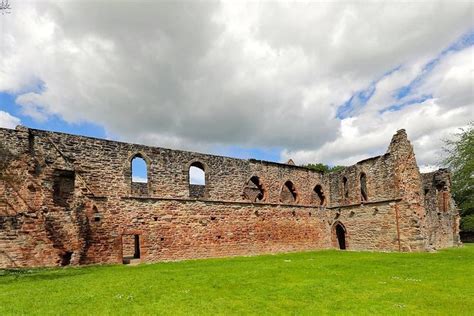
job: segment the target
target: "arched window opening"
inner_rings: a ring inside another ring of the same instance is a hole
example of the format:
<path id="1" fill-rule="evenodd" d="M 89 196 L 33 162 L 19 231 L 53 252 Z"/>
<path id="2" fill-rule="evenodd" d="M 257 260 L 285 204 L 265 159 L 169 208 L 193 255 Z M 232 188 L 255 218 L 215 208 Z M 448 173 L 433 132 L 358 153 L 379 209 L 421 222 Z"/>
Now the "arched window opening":
<path id="1" fill-rule="evenodd" d="M 195 162 L 193 163 L 192 163 L 189 169 L 189 184 L 196 185 L 205 185 L 205 172 L 203 164 L 199 162 Z"/>
<path id="2" fill-rule="evenodd" d="M 324 206 L 325 204 L 325 195 L 324 193 L 321 185 L 316 185 L 313 190 L 313 203 L 314 203 L 320 206 Z"/>
<path id="3" fill-rule="evenodd" d="M 287 181 L 283 186 L 280 195 L 280 202 L 289 204 L 297 202 L 297 199 L 298 195 L 296 189 L 294 185 L 291 181 Z"/>
<path id="4" fill-rule="evenodd" d="M 205 197 L 206 191 L 206 182 L 205 169 L 204 165 L 200 162 L 193 162 L 189 168 L 189 183 L 190 197 L 198 198 Z"/>
<path id="5" fill-rule="evenodd" d="M 361 197 L 361 201 L 363 202 L 368 201 L 367 184 L 367 178 L 365 173 L 361 173 L 360 178 L 360 183 Z"/>
<path id="6" fill-rule="evenodd" d="M 146 162 L 141 155 L 137 155 L 132 159 L 131 164 L 131 175 L 132 183 L 148 183 L 148 179 L 147 164 Z"/>
<path id="7" fill-rule="evenodd" d="M 348 181 L 346 177 L 343 177 L 343 181 L 342 179 L 343 185 L 343 196 L 345 200 L 349 198 L 349 192 L 348 183 L 347 183 Z"/>
<path id="8" fill-rule="evenodd" d="M 245 199 L 250 201 L 253 202 L 261 202 L 265 201 L 265 193 L 266 193 L 262 182 L 261 181 L 259 177 L 255 176 L 253 176 L 247 183 L 244 189 L 244 190 L 243 194 Z"/>
<path id="9" fill-rule="evenodd" d="M 335 235 L 337 242 L 337 246 L 340 248 L 338 249 L 345 250 L 346 248 L 346 230 L 344 226 L 340 223 L 338 223 L 340 222 L 336 223 L 333 230 L 334 230 L 333 234 Z"/>

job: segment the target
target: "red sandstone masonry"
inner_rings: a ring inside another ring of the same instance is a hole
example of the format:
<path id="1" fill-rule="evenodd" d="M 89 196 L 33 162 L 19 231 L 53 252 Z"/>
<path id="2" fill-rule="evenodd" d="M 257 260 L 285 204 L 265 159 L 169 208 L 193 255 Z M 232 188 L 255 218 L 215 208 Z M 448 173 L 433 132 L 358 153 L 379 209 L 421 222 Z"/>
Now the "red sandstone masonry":
<path id="1" fill-rule="evenodd" d="M 138 250 L 142 262 L 311 250 L 340 247 L 335 232 L 336 223 L 344 227 L 346 246 L 350 250 L 397 251 L 419 251 L 459 245 L 459 216 L 450 195 L 450 176 L 446 171 L 420 176 L 411 146 L 404 131 L 399 131 L 394 137 L 387 154 L 362 161 L 339 172 L 325 175 L 299 166 L 254 160 L 245 160 L 124 143 L 18 127 L 16 130 L 0 129 L 0 268 L 101 263 L 121 263 L 124 256 L 130 257 Z M 148 169 L 148 184 L 131 183 L 131 160 L 138 155 L 146 160 Z M 206 172 L 206 188 L 189 186 L 189 166 L 198 162 Z M 263 188 L 261 202 L 252 203 L 244 192 L 255 175 Z M 367 177 L 367 201 L 362 202 L 360 178 L 362 173 Z M 287 181 L 291 181 L 297 198 L 293 203 L 289 191 L 281 195 Z M 313 190 L 318 184 L 323 189 L 326 207 L 321 207 L 319 198 Z M 345 176 L 347 183 L 348 197 L 344 197 L 342 180 Z"/>

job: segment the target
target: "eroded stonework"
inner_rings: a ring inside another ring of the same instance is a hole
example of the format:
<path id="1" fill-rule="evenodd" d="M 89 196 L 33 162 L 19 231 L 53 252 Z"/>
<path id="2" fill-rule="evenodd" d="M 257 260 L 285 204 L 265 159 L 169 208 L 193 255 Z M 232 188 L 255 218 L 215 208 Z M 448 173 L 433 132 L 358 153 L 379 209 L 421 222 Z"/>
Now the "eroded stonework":
<path id="1" fill-rule="evenodd" d="M 449 172 L 442 170 L 426 174 L 420 174 L 411 145 L 404 130 L 397 131 L 386 154 L 362 161 L 339 172 L 324 174 L 299 166 L 255 160 L 244 160 L 98 139 L 18 127 L 14 130 L 0 128 L 0 268 L 89 264 L 98 263 L 119 263 L 137 260 L 143 262 L 284 252 L 335 248 L 382 251 L 423 251 L 459 245 L 459 216 L 450 194 L 451 181 Z M 137 156 L 147 162 L 147 183 L 132 182 L 131 162 Z M 193 166 L 205 171 L 205 185 L 190 184 L 189 168 Z"/>

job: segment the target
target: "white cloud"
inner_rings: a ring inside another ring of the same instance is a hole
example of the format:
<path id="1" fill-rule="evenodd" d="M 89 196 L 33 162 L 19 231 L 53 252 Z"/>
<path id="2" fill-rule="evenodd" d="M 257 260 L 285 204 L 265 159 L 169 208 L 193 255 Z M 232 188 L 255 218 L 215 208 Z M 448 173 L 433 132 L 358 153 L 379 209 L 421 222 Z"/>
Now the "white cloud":
<path id="1" fill-rule="evenodd" d="M 377 86 L 377 93 L 357 116 L 342 120 L 340 137 L 315 150 L 286 151 L 282 154 L 284 158 L 292 157 L 301 162 L 320 161 L 345 165 L 354 163 L 370 155 L 381 154 L 385 152 L 392 134 L 398 129 L 405 128 L 414 146 L 418 161 L 423 165 L 425 170 L 442 164 L 444 140 L 453 137 L 460 127 L 465 127 L 469 122 L 474 120 L 474 62 L 472 58 L 474 54 L 474 46 L 461 51 L 450 53 L 441 60 L 439 64 L 426 79 L 425 83 L 420 85 L 413 93 L 414 97 L 425 94 L 430 94 L 433 98 L 420 103 L 407 106 L 398 111 L 387 111 L 382 114 L 378 112 L 394 102 L 393 94 L 395 85 L 390 89 L 386 89 L 386 82 L 393 82 L 391 76 L 381 81 Z M 377 103 L 379 98 L 384 98 L 387 102 Z M 386 95 L 381 96 L 382 92 Z"/>
<path id="2" fill-rule="evenodd" d="M 393 102 L 393 90 L 408 83 L 419 74 L 422 66 L 473 26 L 472 16 L 473 4 L 468 2 L 341 2 L 331 3 L 309 2 L 160 2 L 23 1 L 15 3 L 10 15 L 1 16 L 0 31 L 3 36 L 2 59 L 0 63 L 0 91 L 18 94 L 17 102 L 25 114 L 41 121 L 56 114 L 69 122 L 90 121 L 104 126 L 107 132 L 122 139 L 202 151 L 219 146 L 283 147 L 282 160 L 292 157 L 298 163 L 321 161 L 328 163 L 352 163 L 369 155 L 382 153 L 396 129 L 405 127 L 416 145 L 430 153 L 440 144 L 433 137 L 442 137 L 455 127 L 464 125 L 471 115 L 472 89 L 472 60 L 466 52 L 450 54 L 415 94 L 433 93 L 434 100 L 396 112 L 377 113 Z M 370 102 L 355 112 L 353 117 L 340 121 L 335 117 L 337 108 L 357 91 L 399 66 L 398 70 L 382 78 Z M 423 164 L 431 164 L 435 161 L 427 155 L 419 154 Z M 429 136 L 432 140 L 419 145 L 421 136 Z"/>
<path id="3" fill-rule="evenodd" d="M 9 114 L 9 113 L 2 111 L 0 111 L 0 127 L 5 128 L 14 128 L 18 125 L 20 124 L 20 119 Z"/>
<path id="4" fill-rule="evenodd" d="M 432 165 L 421 165 L 420 167 L 419 165 L 420 172 L 423 173 L 427 173 L 435 171 L 438 169 L 436 166 Z"/>

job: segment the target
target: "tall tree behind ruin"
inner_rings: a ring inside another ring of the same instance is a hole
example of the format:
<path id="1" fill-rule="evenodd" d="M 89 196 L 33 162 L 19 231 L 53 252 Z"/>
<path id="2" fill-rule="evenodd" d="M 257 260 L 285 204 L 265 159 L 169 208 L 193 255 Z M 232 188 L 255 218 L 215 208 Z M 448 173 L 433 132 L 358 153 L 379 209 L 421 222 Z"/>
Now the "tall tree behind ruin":
<path id="1" fill-rule="evenodd" d="M 444 162 L 451 170 L 453 174 L 453 179 L 452 190 L 454 198 L 458 206 L 461 210 L 461 230 L 474 232 L 474 122 L 471 122 L 467 129 L 461 129 L 461 133 L 456 134 L 456 140 L 445 140 L 445 149 L 447 156 Z"/>

